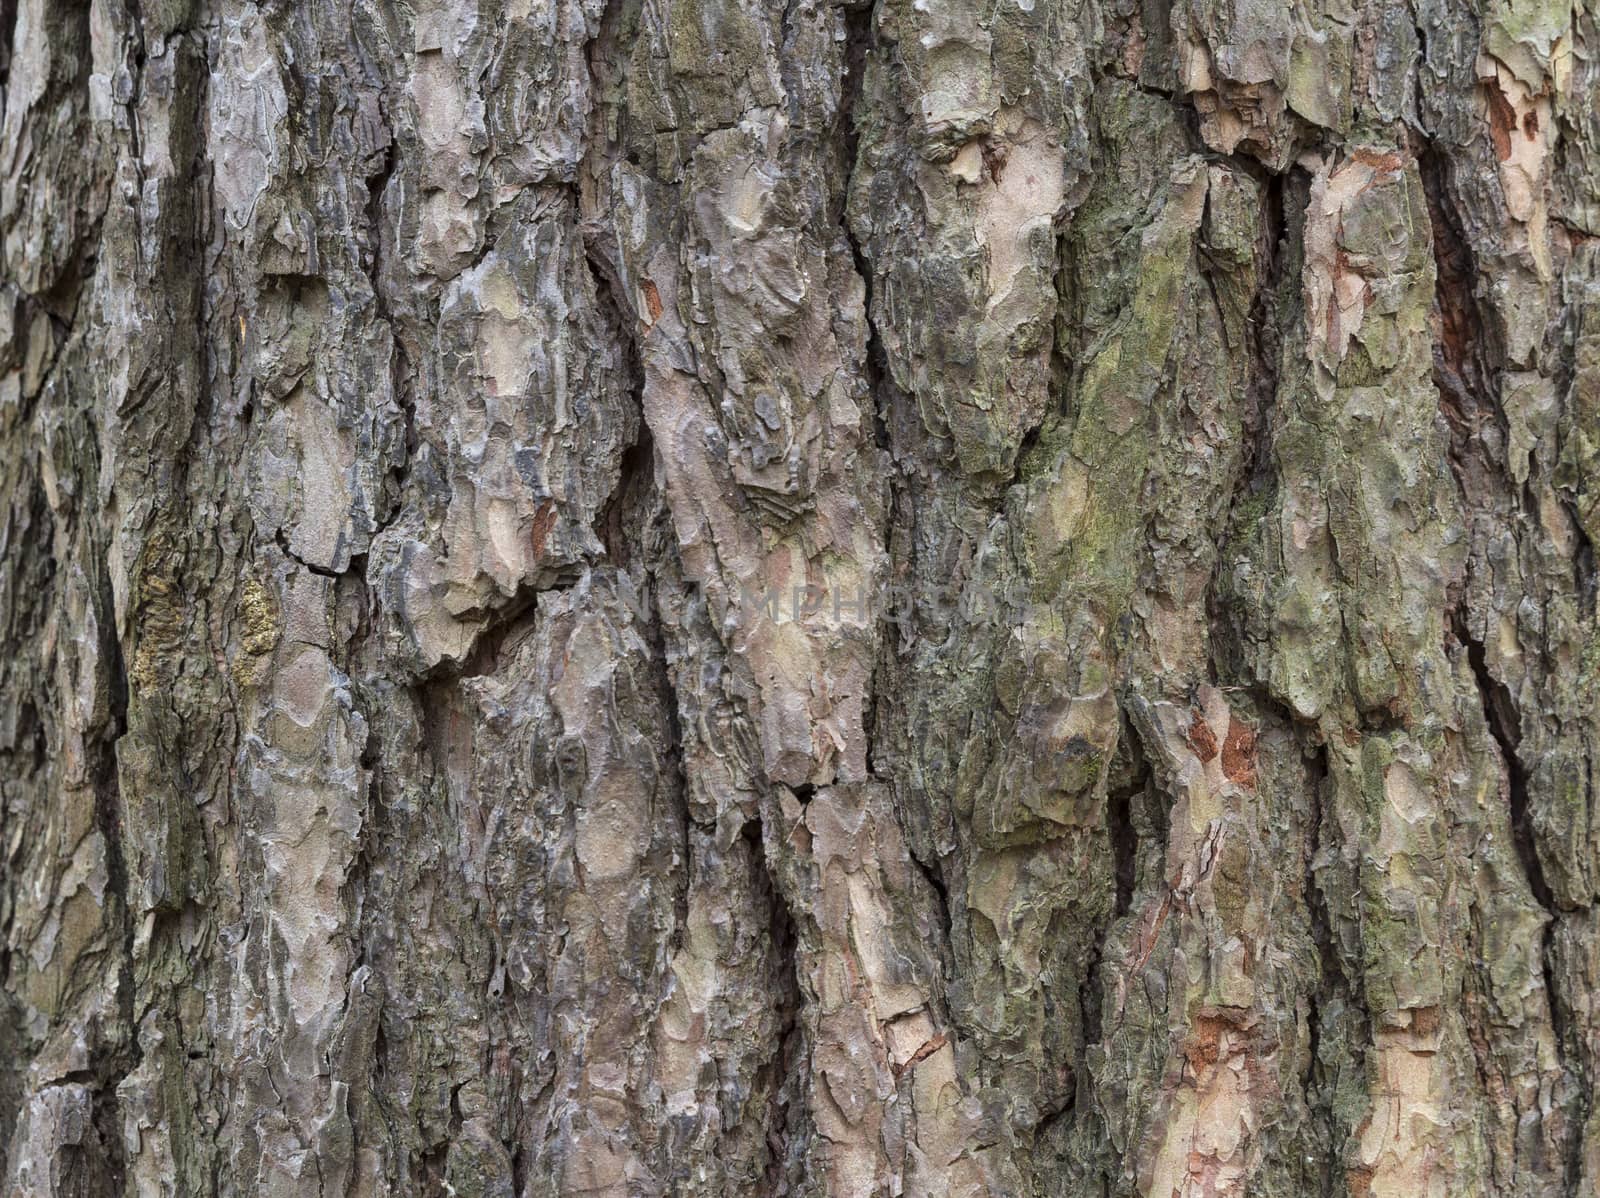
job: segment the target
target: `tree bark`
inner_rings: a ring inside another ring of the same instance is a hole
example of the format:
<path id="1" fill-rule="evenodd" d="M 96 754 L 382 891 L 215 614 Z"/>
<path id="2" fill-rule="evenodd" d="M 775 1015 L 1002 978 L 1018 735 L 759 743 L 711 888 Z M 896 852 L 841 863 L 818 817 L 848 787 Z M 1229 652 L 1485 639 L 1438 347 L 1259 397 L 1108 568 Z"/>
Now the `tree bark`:
<path id="1" fill-rule="evenodd" d="M 792 0 L 0 0 L 0 1140 L 8 1195 L 663 1195 L 1572 1196 L 1600 1193 L 1599 645 L 1594 548 L 1600 525 L 1600 17 L 1595 1 Z"/>

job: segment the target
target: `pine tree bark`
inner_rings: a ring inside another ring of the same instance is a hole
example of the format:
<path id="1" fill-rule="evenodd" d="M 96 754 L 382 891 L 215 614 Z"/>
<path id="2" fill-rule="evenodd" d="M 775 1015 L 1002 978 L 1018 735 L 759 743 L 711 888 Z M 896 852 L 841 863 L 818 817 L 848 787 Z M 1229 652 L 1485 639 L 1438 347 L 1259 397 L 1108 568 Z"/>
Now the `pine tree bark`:
<path id="1" fill-rule="evenodd" d="M 1600 447 L 1600 14 L 1594 1 L 1170 0 L 466 0 L 0 0 L 0 1139 L 8 1195 L 1057 1195 L 1558 1196 L 1600 1193 L 1599 629 L 1595 609 Z"/>

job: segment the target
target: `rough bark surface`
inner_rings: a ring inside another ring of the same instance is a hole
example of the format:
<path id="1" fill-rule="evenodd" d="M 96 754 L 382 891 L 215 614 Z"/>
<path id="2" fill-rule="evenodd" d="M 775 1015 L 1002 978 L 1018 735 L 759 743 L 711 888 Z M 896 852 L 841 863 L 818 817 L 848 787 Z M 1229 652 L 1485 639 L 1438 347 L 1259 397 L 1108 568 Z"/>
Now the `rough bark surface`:
<path id="1" fill-rule="evenodd" d="M 1593 0 L 874 0 L 0 0 L 0 1143 L 9 1195 L 689 1195 L 1565 1197 L 1600 1193 L 1600 653 L 1594 545 L 1600 534 L 1600 6 Z"/>

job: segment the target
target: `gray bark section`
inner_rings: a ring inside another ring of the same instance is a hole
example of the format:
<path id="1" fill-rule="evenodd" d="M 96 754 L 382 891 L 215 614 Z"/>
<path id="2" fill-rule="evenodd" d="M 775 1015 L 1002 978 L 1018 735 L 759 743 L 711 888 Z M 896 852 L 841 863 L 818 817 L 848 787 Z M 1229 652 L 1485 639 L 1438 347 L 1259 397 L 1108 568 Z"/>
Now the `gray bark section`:
<path id="1" fill-rule="evenodd" d="M 0 1136 L 7 1194 L 617 1195 L 1585 1195 L 1600 1189 L 1600 818 L 1593 799 L 1600 672 L 1594 549 L 1600 515 L 1600 12 L 1590 0 L 1263 3 L 634 0 L 385 3 L 0 0 Z"/>

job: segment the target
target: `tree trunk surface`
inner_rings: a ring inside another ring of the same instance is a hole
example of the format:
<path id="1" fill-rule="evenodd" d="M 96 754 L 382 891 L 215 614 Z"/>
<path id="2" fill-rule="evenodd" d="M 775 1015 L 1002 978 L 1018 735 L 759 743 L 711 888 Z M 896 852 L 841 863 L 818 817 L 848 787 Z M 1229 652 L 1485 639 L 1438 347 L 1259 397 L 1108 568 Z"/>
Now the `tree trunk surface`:
<path id="1" fill-rule="evenodd" d="M 1562 1198 L 1600 1193 L 1600 701 L 1600 7 L 1595 0 L 875 0 L 0 0 L 0 1138 L 6 1195 L 929 1196 Z"/>

